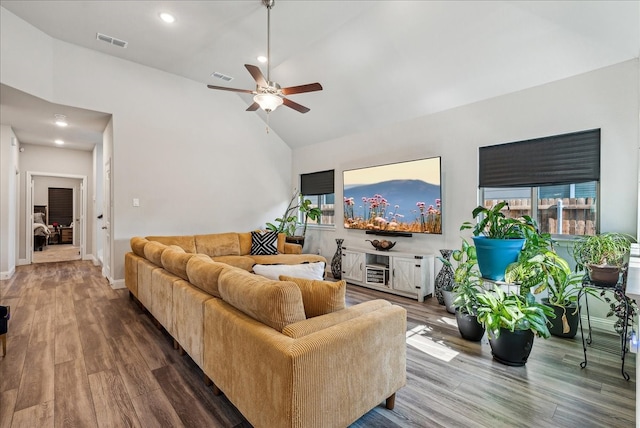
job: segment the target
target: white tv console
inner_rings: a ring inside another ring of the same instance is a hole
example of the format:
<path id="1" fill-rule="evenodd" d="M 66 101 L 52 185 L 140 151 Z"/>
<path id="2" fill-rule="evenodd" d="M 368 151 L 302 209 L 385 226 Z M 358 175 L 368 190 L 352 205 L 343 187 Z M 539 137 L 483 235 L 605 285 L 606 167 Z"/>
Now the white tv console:
<path id="1" fill-rule="evenodd" d="M 415 298 L 422 303 L 425 297 L 434 293 L 434 276 L 435 256 L 431 254 L 404 253 L 392 250 L 384 251 L 342 246 L 342 278 L 350 283 L 403 296 Z"/>

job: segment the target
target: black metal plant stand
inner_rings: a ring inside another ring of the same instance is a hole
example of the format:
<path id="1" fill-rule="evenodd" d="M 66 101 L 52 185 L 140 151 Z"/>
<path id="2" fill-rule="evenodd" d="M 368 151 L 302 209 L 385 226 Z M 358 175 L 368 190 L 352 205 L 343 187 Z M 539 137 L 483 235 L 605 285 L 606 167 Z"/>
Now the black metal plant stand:
<path id="1" fill-rule="evenodd" d="M 628 300 L 625 295 L 626 287 L 626 275 L 623 275 L 623 280 L 614 286 L 605 286 L 592 283 L 587 275 L 583 281 L 581 289 L 578 295 L 578 301 L 579 315 L 581 315 L 581 298 L 584 294 L 584 300 L 586 309 L 588 329 L 588 334 L 586 340 L 583 328 L 582 317 L 579 317 L 580 328 L 583 346 L 584 356 L 584 361 L 579 364 L 581 368 L 587 367 L 587 345 L 592 345 L 592 332 L 590 320 L 587 288 L 612 291 L 620 300 L 624 305 L 624 325 L 621 337 L 621 373 L 624 379 L 629 381 L 630 377 L 625 370 L 625 356 L 628 351 L 628 324 L 627 319 L 630 309 Z"/>

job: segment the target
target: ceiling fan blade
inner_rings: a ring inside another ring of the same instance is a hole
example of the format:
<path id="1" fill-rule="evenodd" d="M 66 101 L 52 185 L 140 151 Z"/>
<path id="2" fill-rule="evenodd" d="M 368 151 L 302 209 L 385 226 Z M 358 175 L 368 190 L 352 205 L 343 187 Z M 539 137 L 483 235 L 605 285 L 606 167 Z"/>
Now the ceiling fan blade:
<path id="1" fill-rule="evenodd" d="M 245 64 L 246 69 L 247 69 L 254 79 L 259 86 L 263 87 L 267 87 L 268 85 L 259 67 L 252 65 L 248 64 Z"/>
<path id="2" fill-rule="evenodd" d="M 323 89 L 320 83 L 312 83 L 308 84 L 290 87 L 282 88 L 282 93 L 285 95 L 289 95 L 308 92 L 319 91 Z"/>
<path id="3" fill-rule="evenodd" d="M 224 87 L 211 85 L 207 85 L 207 87 L 211 89 L 222 90 L 230 91 L 234 92 L 249 93 L 254 93 L 254 91 L 252 90 L 240 89 Z"/>
<path id="4" fill-rule="evenodd" d="M 306 107 L 292 101 L 286 98 L 283 98 L 283 104 L 288 107 L 293 109 L 301 113 L 306 113 L 311 110 L 310 109 Z"/>
<path id="5" fill-rule="evenodd" d="M 258 103 L 254 102 L 245 110 L 248 111 L 255 111 L 259 109 L 260 107 Z"/>

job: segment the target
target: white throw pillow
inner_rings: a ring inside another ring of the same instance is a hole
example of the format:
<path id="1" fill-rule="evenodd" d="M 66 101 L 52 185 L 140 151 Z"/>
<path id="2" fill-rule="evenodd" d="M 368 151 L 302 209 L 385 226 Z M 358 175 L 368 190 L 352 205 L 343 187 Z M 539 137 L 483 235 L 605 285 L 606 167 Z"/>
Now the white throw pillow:
<path id="1" fill-rule="evenodd" d="M 268 278 L 274 280 L 279 280 L 279 275 L 284 275 L 293 277 L 310 279 L 321 280 L 324 278 L 325 262 L 315 262 L 313 263 L 304 263 L 292 265 L 280 264 L 265 265 L 259 264 L 254 264 L 253 269 L 254 273 Z"/>

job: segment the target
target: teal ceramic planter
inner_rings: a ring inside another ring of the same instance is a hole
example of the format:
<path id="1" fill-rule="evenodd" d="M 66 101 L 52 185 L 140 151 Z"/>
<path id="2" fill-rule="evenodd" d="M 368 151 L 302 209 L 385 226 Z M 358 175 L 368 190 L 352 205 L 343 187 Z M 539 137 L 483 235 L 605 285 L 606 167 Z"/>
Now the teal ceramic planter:
<path id="1" fill-rule="evenodd" d="M 492 280 L 499 281 L 504 280 L 504 275 L 506 267 L 511 263 L 515 262 L 525 243 L 525 239 L 492 239 L 481 236 L 474 236 L 473 239 L 476 250 L 479 269 L 483 277 Z"/>

